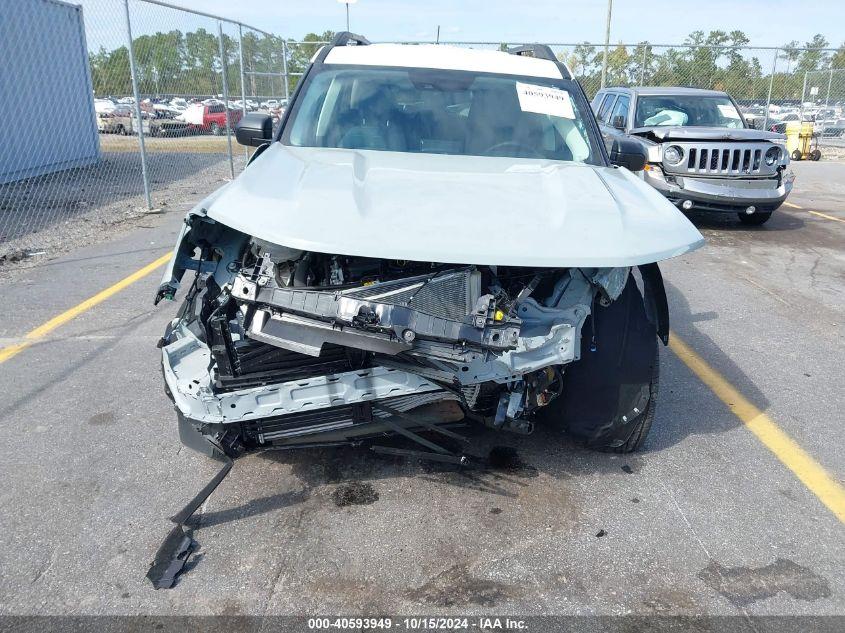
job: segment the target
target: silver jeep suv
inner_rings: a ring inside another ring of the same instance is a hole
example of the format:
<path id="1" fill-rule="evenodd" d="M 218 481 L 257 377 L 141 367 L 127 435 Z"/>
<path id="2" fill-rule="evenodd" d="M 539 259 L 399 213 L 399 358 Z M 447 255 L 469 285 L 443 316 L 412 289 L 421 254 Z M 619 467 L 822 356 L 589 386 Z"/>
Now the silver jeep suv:
<path id="1" fill-rule="evenodd" d="M 628 137 L 640 141 L 648 152 L 648 162 L 642 174 L 644 179 L 681 209 L 736 213 L 744 224 L 759 225 L 765 223 L 789 195 L 794 177 L 787 169 L 789 159 L 783 134 L 749 128 L 732 98 L 724 92 L 676 87 L 661 88 L 641 87 L 637 88 L 609 88 L 598 91 L 592 103 L 604 139 L 609 146 L 620 138 Z"/>

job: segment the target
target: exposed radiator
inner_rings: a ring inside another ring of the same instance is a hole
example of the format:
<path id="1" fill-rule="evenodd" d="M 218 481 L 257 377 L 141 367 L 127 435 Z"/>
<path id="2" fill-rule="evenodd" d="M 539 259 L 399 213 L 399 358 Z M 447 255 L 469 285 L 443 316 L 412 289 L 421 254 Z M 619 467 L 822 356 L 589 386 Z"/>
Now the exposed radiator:
<path id="1" fill-rule="evenodd" d="M 259 421 L 249 424 L 249 431 L 261 445 L 276 440 L 312 434 L 319 431 L 327 432 L 375 422 L 382 418 L 390 417 L 388 413 L 371 407 L 367 400 L 359 403 L 288 415 Z M 399 411 L 408 411 L 435 402 L 447 400 L 459 400 L 456 395 L 447 391 L 435 391 L 426 393 L 389 398 L 379 401 Z"/>
<path id="2" fill-rule="evenodd" d="M 302 354 L 250 339 L 235 342 L 232 346 L 232 375 L 219 374 L 217 382 L 220 389 L 238 389 L 349 371 L 363 367 L 364 356 L 360 351 L 329 344 L 324 345 L 319 357 Z"/>
<path id="3" fill-rule="evenodd" d="M 439 275 L 390 281 L 345 291 L 343 294 L 352 298 L 408 307 L 437 317 L 461 320 L 472 311 L 480 294 L 480 273 L 467 269 L 454 272 L 450 272 Z"/>

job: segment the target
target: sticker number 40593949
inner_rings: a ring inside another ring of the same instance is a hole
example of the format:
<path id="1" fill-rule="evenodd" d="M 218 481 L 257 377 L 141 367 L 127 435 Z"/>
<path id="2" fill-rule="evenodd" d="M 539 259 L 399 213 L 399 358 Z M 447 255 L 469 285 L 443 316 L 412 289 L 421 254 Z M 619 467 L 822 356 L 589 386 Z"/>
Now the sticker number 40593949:
<path id="1" fill-rule="evenodd" d="M 516 89 L 521 110 L 525 112 L 544 114 L 571 119 L 576 119 L 570 95 L 566 90 L 545 86 L 516 82 Z"/>

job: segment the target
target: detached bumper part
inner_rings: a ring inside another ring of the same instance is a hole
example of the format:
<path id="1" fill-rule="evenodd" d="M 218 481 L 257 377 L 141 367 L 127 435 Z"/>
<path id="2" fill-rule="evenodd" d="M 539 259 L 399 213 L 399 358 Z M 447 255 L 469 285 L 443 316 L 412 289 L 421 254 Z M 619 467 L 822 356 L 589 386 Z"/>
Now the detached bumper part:
<path id="1" fill-rule="evenodd" d="M 176 584 L 178 576 L 186 570 L 191 556 L 197 548 L 197 543 L 192 539 L 192 529 L 185 530 L 186 524 L 196 511 L 214 491 L 233 468 L 233 462 L 230 458 L 223 456 L 224 465 L 220 470 L 209 482 L 182 510 L 171 518 L 174 526 L 157 551 L 152 564 L 146 575 L 155 589 L 171 588 Z"/>

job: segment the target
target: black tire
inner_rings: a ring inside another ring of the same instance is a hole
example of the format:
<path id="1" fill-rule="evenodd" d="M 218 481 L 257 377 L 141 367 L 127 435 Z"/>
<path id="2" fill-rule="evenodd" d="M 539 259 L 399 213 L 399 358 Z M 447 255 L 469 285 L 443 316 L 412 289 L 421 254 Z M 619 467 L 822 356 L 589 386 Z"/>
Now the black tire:
<path id="1" fill-rule="evenodd" d="M 813 161 L 819 161 L 821 157 L 821 153 L 820 150 L 816 149 L 810 153 L 810 159 Z"/>
<path id="2" fill-rule="evenodd" d="M 649 384 L 649 399 L 645 409 L 633 423 L 633 429 L 630 436 L 626 442 L 619 446 L 607 446 L 597 448 L 602 452 L 624 454 L 640 450 L 651 428 L 655 416 L 656 406 L 659 390 L 659 349 L 658 340 L 655 336 L 654 351 L 655 355 L 652 378 Z"/>
<path id="3" fill-rule="evenodd" d="M 215 136 L 219 136 L 221 133 L 221 129 L 219 125 L 215 122 L 210 123 L 210 130 L 211 134 Z"/>
<path id="4" fill-rule="evenodd" d="M 119 135 L 127 135 L 127 134 L 126 130 L 122 124 L 120 124 L 115 128 L 115 133 Z"/>
<path id="5" fill-rule="evenodd" d="M 538 413 L 538 422 L 553 425 L 589 448 L 604 452 L 625 453 L 640 449 L 652 425 L 658 392 L 659 372 L 658 340 L 655 329 L 646 312 L 645 304 L 634 279 L 631 275 L 623 292 L 615 301 L 604 307 L 596 300 L 594 317 L 588 317 L 581 331 L 581 359 L 566 367 L 562 394 Z"/>
<path id="6" fill-rule="evenodd" d="M 749 215 L 742 213 L 737 213 L 738 218 L 742 224 L 750 226 L 760 226 L 767 222 L 772 217 L 772 212 L 760 212 Z"/>
<path id="7" fill-rule="evenodd" d="M 800 150 L 795 149 L 792 153 L 791 156 L 792 160 L 797 161 L 798 161 L 802 160 L 803 156 L 803 155 Z"/>

